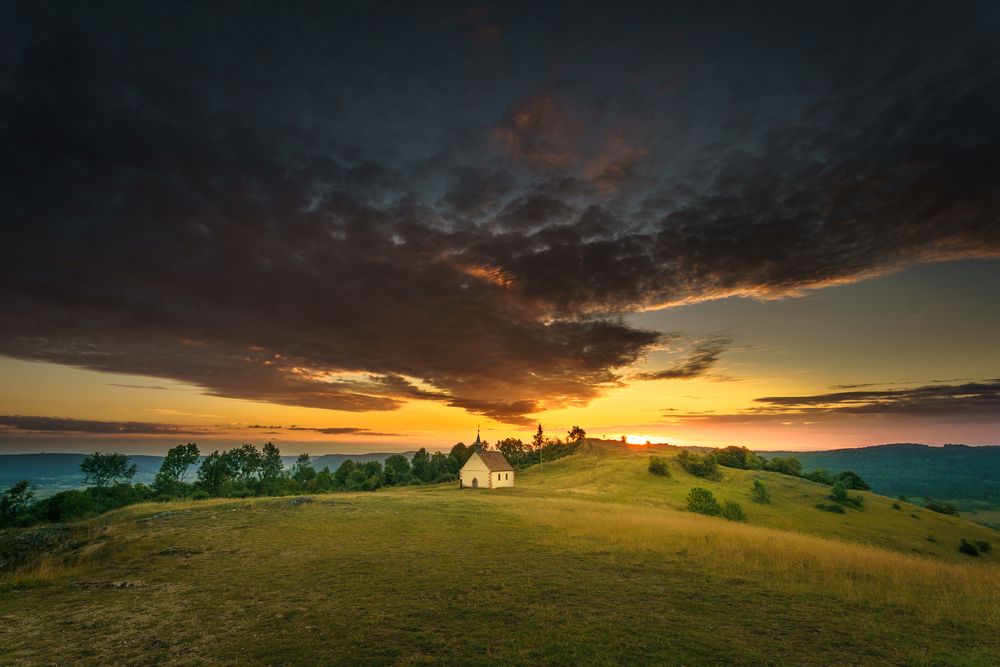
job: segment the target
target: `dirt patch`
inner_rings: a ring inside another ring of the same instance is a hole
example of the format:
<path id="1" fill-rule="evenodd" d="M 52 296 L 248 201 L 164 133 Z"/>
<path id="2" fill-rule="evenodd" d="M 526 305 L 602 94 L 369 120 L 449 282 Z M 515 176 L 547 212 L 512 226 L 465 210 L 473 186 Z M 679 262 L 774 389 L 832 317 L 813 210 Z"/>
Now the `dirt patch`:
<path id="1" fill-rule="evenodd" d="M 291 499 L 284 503 L 286 507 L 287 506 L 298 506 L 309 503 L 313 502 L 313 499 L 310 497 L 297 497 Z"/>

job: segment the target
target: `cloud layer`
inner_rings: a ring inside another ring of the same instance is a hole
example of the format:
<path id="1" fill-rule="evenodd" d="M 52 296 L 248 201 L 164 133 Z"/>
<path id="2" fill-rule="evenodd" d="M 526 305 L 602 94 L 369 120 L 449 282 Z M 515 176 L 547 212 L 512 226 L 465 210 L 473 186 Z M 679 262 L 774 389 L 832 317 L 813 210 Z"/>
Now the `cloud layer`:
<path id="1" fill-rule="evenodd" d="M 170 435 L 211 434 L 215 429 L 146 422 L 124 421 L 120 422 L 112 421 L 86 420 L 59 417 L 6 415 L 0 417 L 0 430 L 7 429 L 24 432 L 117 435 Z"/>
<path id="2" fill-rule="evenodd" d="M 0 246 L 0 354 L 193 383 L 215 395 L 345 411 L 391 410 L 412 399 L 437 401 L 514 424 L 543 409 L 586 403 L 621 381 L 623 372 L 664 340 L 661 333 L 627 327 L 620 316 L 636 310 L 735 295 L 773 298 L 886 273 L 913 263 L 1000 255 L 1000 50 L 996 45 L 997 12 L 985 5 L 961 21 L 903 5 L 867 15 L 846 11 L 816 18 L 790 10 L 778 24 L 747 30 L 744 16 L 708 20 L 695 5 L 658 16 L 595 17 L 585 8 L 542 9 L 529 23 L 501 10 L 475 15 L 456 5 L 418 11 L 380 6 L 309 12 L 274 7 L 232 16 L 208 7 L 148 5 L 127 13 L 30 3 L 5 6 L 0 53 L 0 140 L 8 149 L 0 165 L 4 241 Z M 711 367 L 726 344 L 707 340 L 690 361 L 649 377 L 687 378 Z"/>
<path id="3" fill-rule="evenodd" d="M 995 422 L 1000 419 L 1000 380 L 952 384 L 943 383 L 898 389 L 843 391 L 816 395 L 761 397 L 754 400 L 759 406 L 738 414 L 698 414 L 680 415 L 669 413 L 669 418 L 704 423 L 805 423 L 838 420 L 848 417 L 899 418 L 959 418 L 964 421 Z"/>

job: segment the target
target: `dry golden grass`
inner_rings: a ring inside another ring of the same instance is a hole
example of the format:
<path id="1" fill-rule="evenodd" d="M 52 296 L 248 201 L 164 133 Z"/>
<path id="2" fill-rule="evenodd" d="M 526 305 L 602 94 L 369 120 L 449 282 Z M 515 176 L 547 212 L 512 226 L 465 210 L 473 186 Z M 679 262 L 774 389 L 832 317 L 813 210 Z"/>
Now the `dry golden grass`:
<path id="1" fill-rule="evenodd" d="M 821 490 L 795 479 L 769 479 L 776 501 L 769 507 L 750 506 L 741 496 L 747 479 L 742 471 L 714 484 L 719 497 L 742 499 L 750 517 L 749 526 L 676 510 L 688 487 L 702 483 L 677 472 L 667 480 L 646 474 L 644 455 L 594 450 L 519 476 L 518 487 L 495 492 L 460 491 L 452 486 L 412 487 L 374 493 L 325 495 L 293 508 L 284 499 L 228 500 L 132 506 L 75 526 L 72 549 L 40 559 L 31 569 L 0 575 L 0 664 L 57 664 L 270 665 L 281 664 L 441 664 L 477 662 L 500 664 L 993 664 L 1000 653 L 1000 570 L 997 557 L 964 558 L 942 543 L 971 530 L 965 521 L 893 510 L 890 501 L 872 496 L 865 511 L 830 517 L 810 506 Z M 915 554 L 912 545 L 931 530 L 941 538 L 940 550 Z M 118 589 L 106 585 L 123 580 L 141 583 L 142 588 Z"/>
<path id="2" fill-rule="evenodd" d="M 954 563 L 872 547 L 743 524 L 683 512 L 649 509 L 638 512 L 632 507 L 599 505 L 571 500 L 554 499 L 545 503 L 517 507 L 526 518 L 554 528 L 556 539 L 585 536 L 609 547 L 649 552 L 669 558 L 683 558 L 716 577 L 735 577 L 786 592 L 830 594 L 850 604 L 875 602 L 908 608 L 927 619 L 977 617 L 1000 628 L 1000 566 L 980 562 Z"/>

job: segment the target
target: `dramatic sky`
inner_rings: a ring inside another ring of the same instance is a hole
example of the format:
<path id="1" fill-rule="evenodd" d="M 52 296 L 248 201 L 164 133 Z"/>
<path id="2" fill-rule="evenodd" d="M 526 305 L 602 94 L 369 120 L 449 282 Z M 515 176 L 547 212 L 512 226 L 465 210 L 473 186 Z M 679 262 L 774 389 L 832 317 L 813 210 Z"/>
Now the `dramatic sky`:
<path id="1" fill-rule="evenodd" d="M 526 434 L 539 422 L 552 434 L 578 423 L 594 435 L 698 444 L 811 449 L 898 441 L 1000 443 L 1000 10 L 995 3 L 496 3 L 335 2 L 330 3 L 32 2 L 0 3 L 0 452 L 105 448 L 154 452 L 177 442 L 276 442 L 313 451 L 385 450 L 468 442 L 480 423 L 487 439 Z"/>

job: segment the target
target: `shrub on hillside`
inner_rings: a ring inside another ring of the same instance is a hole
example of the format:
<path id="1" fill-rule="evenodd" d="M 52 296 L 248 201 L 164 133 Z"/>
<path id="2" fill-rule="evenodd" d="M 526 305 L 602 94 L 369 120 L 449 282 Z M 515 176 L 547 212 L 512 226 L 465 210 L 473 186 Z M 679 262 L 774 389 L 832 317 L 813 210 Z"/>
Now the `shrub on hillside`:
<path id="1" fill-rule="evenodd" d="M 842 505 L 836 504 L 831 504 L 817 503 L 815 507 L 822 510 L 834 513 L 838 513 L 842 514 L 847 512 Z"/>
<path id="2" fill-rule="evenodd" d="M 816 469 L 804 474 L 804 478 L 809 480 L 815 482 L 827 485 L 833 485 L 835 480 L 831 474 L 824 469 Z"/>
<path id="3" fill-rule="evenodd" d="M 934 500 L 929 498 L 925 499 L 925 507 L 930 510 L 936 512 L 948 515 L 958 515 L 959 512 L 957 507 L 953 504 Z"/>
<path id="4" fill-rule="evenodd" d="M 747 522 L 747 517 L 740 504 L 734 501 L 726 501 L 722 504 L 721 511 L 721 516 L 729 520 L 739 522 Z"/>
<path id="5" fill-rule="evenodd" d="M 764 460 L 758 455 L 745 447 L 737 446 L 730 446 L 715 450 L 714 455 L 719 465 L 727 467 L 742 469 L 762 469 L 764 466 Z"/>
<path id="6" fill-rule="evenodd" d="M 71 490 L 56 494 L 44 500 L 37 503 L 33 506 L 33 513 L 41 520 L 46 520 L 50 522 L 64 522 L 79 519 L 95 511 L 95 504 L 90 493 L 78 490 Z"/>
<path id="7" fill-rule="evenodd" d="M 751 491 L 751 496 L 753 501 L 759 503 L 770 503 L 770 493 L 764 484 L 758 479 L 754 479 Z"/>
<path id="8" fill-rule="evenodd" d="M 848 490 L 870 490 L 870 486 L 856 473 L 850 470 L 846 470 L 834 475 L 834 481 L 842 483 Z"/>
<path id="9" fill-rule="evenodd" d="M 849 496 L 847 489 L 843 483 L 839 481 L 833 485 L 829 498 L 842 505 L 849 505 L 859 510 L 863 509 L 864 501 L 861 496 Z"/>
<path id="10" fill-rule="evenodd" d="M 689 511 L 715 516 L 721 515 L 722 509 L 711 490 L 699 487 L 694 487 L 689 492 L 687 498 Z"/>
<path id="11" fill-rule="evenodd" d="M 846 488 L 843 484 L 839 483 L 833 485 L 830 496 L 832 500 L 842 503 L 848 501 L 848 496 Z"/>
<path id="12" fill-rule="evenodd" d="M 971 543 L 964 539 L 961 539 L 960 546 L 959 544 L 958 550 L 962 553 L 970 556 L 977 557 L 979 556 L 979 550 L 976 545 Z"/>
<path id="13" fill-rule="evenodd" d="M 664 458 L 657 456 L 650 456 L 648 469 L 650 473 L 661 476 L 670 476 L 669 470 L 667 462 Z"/>
<path id="14" fill-rule="evenodd" d="M 718 468 L 718 464 L 714 455 L 709 453 L 701 454 L 686 450 L 682 450 L 677 458 L 678 462 L 689 474 L 706 479 L 713 480 L 717 480 L 721 479 L 721 473 Z"/>
<path id="15" fill-rule="evenodd" d="M 801 476 L 802 470 L 801 462 L 796 457 L 775 457 L 765 462 L 765 470 L 793 476 Z"/>
<path id="16" fill-rule="evenodd" d="M 988 541 L 980 540 L 975 542 L 976 547 L 978 548 L 981 553 L 989 553 L 992 549 L 991 545 Z"/>

